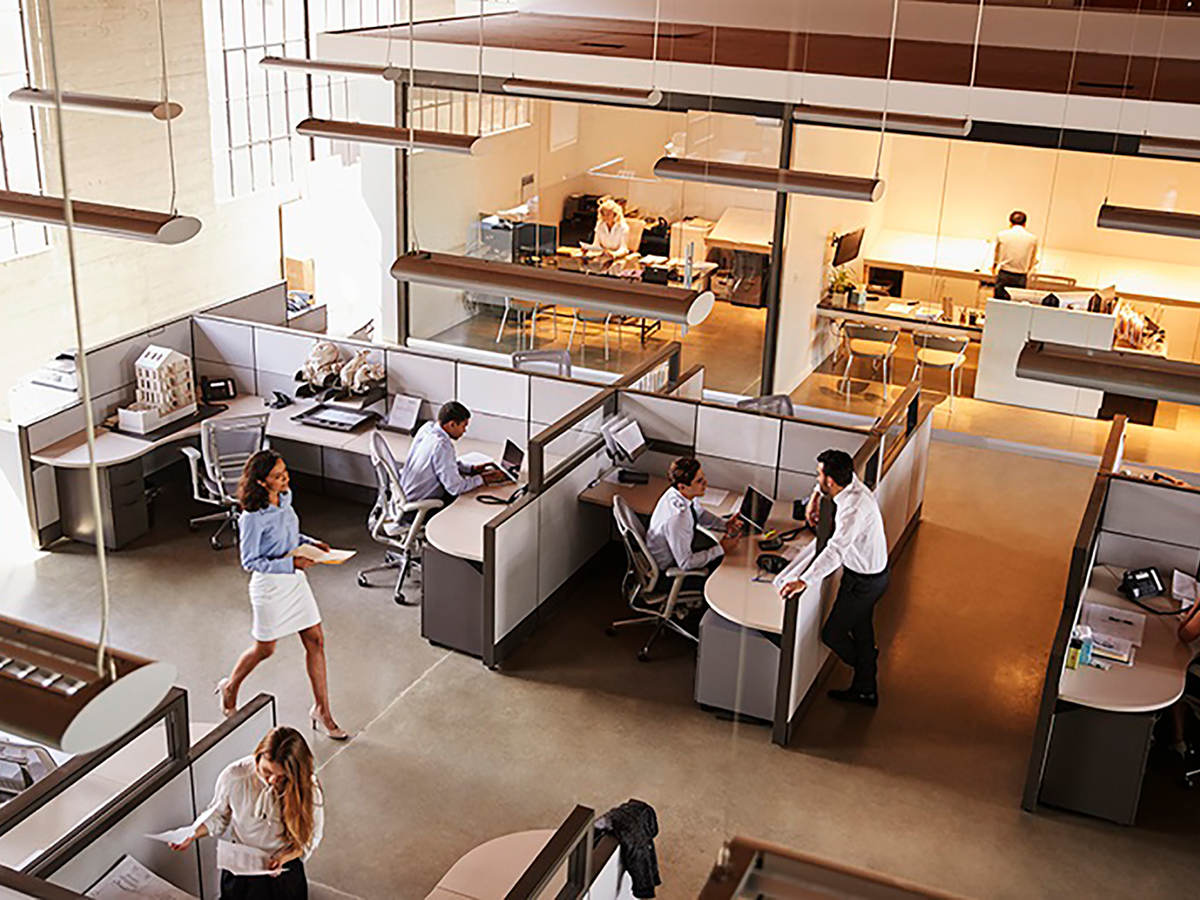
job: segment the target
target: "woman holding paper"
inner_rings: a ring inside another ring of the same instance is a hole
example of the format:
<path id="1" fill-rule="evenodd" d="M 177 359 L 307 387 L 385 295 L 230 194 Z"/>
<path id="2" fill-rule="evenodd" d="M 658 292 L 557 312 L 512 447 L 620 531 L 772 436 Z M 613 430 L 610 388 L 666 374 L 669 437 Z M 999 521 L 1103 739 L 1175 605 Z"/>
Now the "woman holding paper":
<path id="1" fill-rule="evenodd" d="M 304 571 L 316 562 L 300 548 L 310 545 L 322 551 L 329 551 L 329 545 L 300 533 L 298 516 L 292 507 L 289 475 L 285 462 L 277 452 L 267 449 L 255 452 L 245 463 L 237 494 L 242 511 L 239 521 L 241 564 L 251 574 L 249 591 L 253 615 L 251 633 L 254 642 L 238 659 L 231 674 L 217 685 L 223 713 L 227 716 L 236 711 L 238 690 L 253 668 L 273 654 L 277 640 L 298 633 L 305 647 L 307 668 L 315 702 L 309 714 L 314 729 L 337 741 L 350 737 L 334 720 L 329 703 L 324 639 L 319 610 Z"/>
<path id="2" fill-rule="evenodd" d="M 324 821 L 322 789 L 316 777 L 312 752 L 299 732 L 289 727 L 275 727 L 262 738 L 253 755 L 228 765 L 217 778 L 212 805 L 192 824 L 180 841 L 170 843 L 172 849 L 183 851 L 198 838 L 213 835 L 223 839 L 217 848 L 220 872 L 220 900 L 302 900 L 307 897 L 307 882 L 303 866 L 322 839 Z"/>

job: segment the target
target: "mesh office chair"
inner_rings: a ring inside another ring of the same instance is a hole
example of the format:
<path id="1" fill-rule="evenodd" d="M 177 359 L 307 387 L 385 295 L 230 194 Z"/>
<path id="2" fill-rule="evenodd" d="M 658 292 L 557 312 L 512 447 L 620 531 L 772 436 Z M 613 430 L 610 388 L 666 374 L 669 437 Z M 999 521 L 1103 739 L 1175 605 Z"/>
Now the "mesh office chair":
<path id="1" fill-rule="evenodd" d="M 371 437 L 370 454 L 377 481 L 377 498 L 368 516 L 367 524 L 372 539 L 387 547 L 383 563 L 360 571 L 356 580 L 361 587 L 371 587 L 368 574 L 386 570 L 399 570 L 392 597 L 397 604 L 405 604 L 403 585 L 411 566 L 420 564 L 419 551 L 424 538 L 424 526 L 429 516 L 444 505 L 443 500 L 431 499 L 409 502 L 405 497 L 400 485 L 399 467 L 382 433 L 376 430 Z"/>
<path id="2" fill-rule="evenodd" d="M 790 396 L 786 394 L 774 394 L 745 399 L 737 402 L 735 407 L 746 410 L 760 411 L 789 416 L 794 416 L 794 407 Z"/>
<path id="3" fill-rule="evenodd" d="M 651 646 L 666 627 L 697 643 L 699 639 L 676 621 L 682 619 L 691 608 L 703 602 L 703 590 L 683 590 L 686 577 L 707 575 L 707 569 L 689 570 L 673 567 L 661 573 L 669 582 L 665 586 L 661 584 L 660 569 L 648 550 L 645 531 L 640 521 L 623 497 L 616 495 L 613 500 L 613 516 L 626 553 L 628 566 L 622 582 L 622 593 L 632 610 L 640 615 L 632 618 L 613 621 L 605 631 L 611 637 L 620 626 L 656 622 L 656 626 L 637 656 L 639 661 L 648 661 Z"/>
<path id="4" fill-rule="evenodd" d="M 231 545 L 223 545 L 220 537 L 229 527 L 237 544 L 237 520 L 240 510 L 236 497 L 237 484 L 247 460 L 256 452 L 268 446 L 267 433 L 268 413 L 206 420 L 201 425 L 200 450 L 190 447 L 181 448 L 189 462 L 194 499 L 205 504 L 221 507 L 221 511 L 193 518 L 188 523 L 193 531 L 203 523 L 217 521 L 221 523 L 210 539 L 213 549 L 219 550 Z"/>
<path id="5" fill-rule="evenodd" d="M 572 362 L 570 353 L 566 350 L 526 350 L 512 353 L 511 358 L 512 367 L 519 371 L 549 372 L 564 377 L 571 378 Z"/>
<path id="6" fill-rule="evenodd" d="M 847 397 L 850 392 L 850 370 L 856 357 L 871 359 L 873 368 L 881 364 L 885 390 L 890 383 L 890 367 L 892 358 L 895 352 L 899 336 L 899 330 L 877 326 L 846 322 L 842 326 L 842 333 L 847 354 L 847 361 L 843 376 L 844 388 Z"/>

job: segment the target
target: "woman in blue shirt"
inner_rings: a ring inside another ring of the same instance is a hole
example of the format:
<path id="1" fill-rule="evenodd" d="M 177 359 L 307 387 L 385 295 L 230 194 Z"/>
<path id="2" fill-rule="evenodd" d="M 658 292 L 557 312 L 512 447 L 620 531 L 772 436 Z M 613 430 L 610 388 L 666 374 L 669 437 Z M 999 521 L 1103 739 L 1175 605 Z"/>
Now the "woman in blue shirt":
<path id="1" fill-rule="evenodd" d="M 236 711 L 238 691 L 243 681 L 258 664 L 272 655 L 278 639 L 298 633 L 306 650 L 306 662 L 315 702 L 309 713 L 313 728 L 338 741 L 350 737 L 333 719 L 329 702 L 323 632 L 320 614 L 304 570 L 315 564 L 311 559 L 291 554 L 305 542 L 327 551 L 330 545 L 300 533 L 298 516 L 293 509 L 288 470 L 281 456 L 271 449 L 255 452 L 245 464 L 238 488 L 238 500 L 242 511 L 239 520 L 241 564 L 251 574 L 249 591 L 253 615 L 251 633 L 255 643 L 242 653 L 229 677 L 217 684 L 223 713 L 227 716 Z"/>

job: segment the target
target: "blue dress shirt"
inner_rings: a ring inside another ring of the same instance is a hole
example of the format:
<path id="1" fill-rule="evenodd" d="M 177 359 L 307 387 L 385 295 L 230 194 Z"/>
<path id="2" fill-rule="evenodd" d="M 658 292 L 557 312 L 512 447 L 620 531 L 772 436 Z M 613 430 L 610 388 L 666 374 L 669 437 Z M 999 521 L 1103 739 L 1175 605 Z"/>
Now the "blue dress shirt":
<path id="1" fill-rule="evenodd" d="M 485 482 L 481 475 L 466 475 L 456 456 L 452 439 L 435 420 L 424 424 L 418 431 L 410 447 L 403 469 L 400 474 L 400 486 L 408 502 L 440 498 L 443 490 L 451 496 L 457 496 L 479 487 Z"/>
<path id="2" fill-rule="evenodd" d="M 316 543 L 312 538 L 300 532 L 298 516 L 292 507 L 292 491 L 280 493 L 278 506 L 269 504 L 260 510 L 242 512 L 239 519 L 241 565 L 247 572 L 286 574 L 295 571 L 291 552 L 302 543 Z"/>

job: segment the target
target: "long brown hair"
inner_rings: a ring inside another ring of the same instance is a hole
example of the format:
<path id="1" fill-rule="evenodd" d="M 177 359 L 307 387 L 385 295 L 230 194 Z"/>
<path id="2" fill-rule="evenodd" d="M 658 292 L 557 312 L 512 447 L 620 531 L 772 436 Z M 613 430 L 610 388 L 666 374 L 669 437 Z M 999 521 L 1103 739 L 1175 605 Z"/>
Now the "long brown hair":
<path id="1" fill-rule="evenodd" d="M 314 760 L 310 749 L 301 734 L 293 728 L 282 726 L 271 729 L 261 740 L 254 753 L 256 765 L 263 756 L 286 771 L 286 782 L 278 791 L 284 835 L 293 850 L 305 851 L 313 838 L 315 796 L 319 788 L 314 775 Z"/>
<path id="2" fill-rule="evenodd" d="M 266 487 L 262 484 L 278 461 L 282 459 L 280 454 L 270 449 L 264 449 L 253 453 L 244 465 L 237 489 L 237 499 L 242 511 L 254 511 L 263 509 L 269 504 L 269 495 Z"/>

